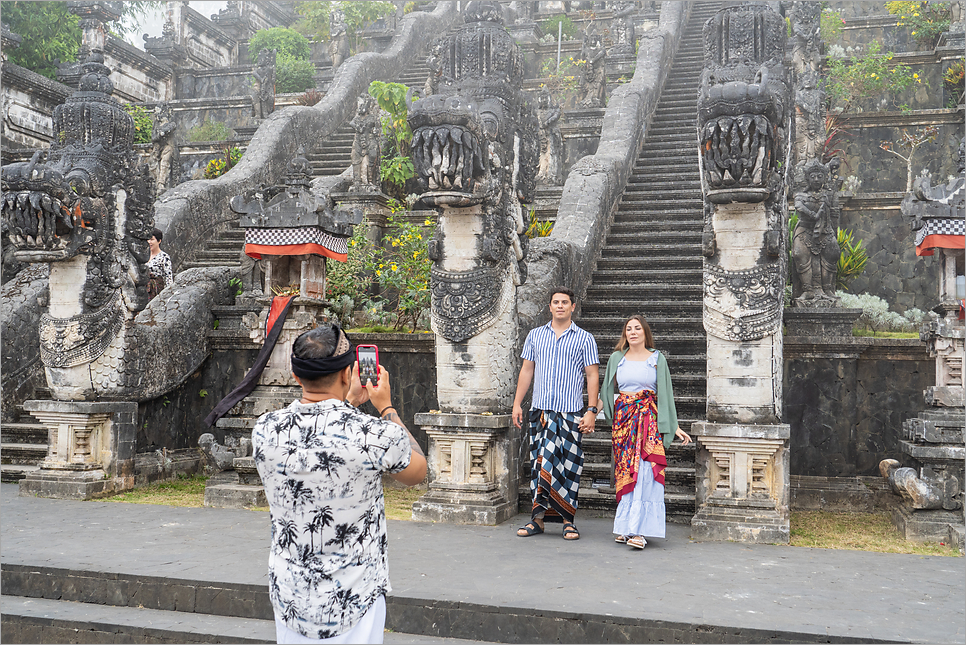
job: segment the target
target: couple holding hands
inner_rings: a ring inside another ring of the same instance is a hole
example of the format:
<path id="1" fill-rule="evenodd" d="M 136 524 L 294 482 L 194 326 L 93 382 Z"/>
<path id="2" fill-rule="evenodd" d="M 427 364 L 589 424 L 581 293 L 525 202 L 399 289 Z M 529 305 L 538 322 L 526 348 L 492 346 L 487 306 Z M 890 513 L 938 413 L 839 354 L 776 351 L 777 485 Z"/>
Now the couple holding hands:
<path id="1" fill-rule="evenodd" d="M 552 294 L 550 304 L 551 322 L 530 331 L 523 347 L 522 362 L 513 408 L 513 423 L 522 429 L 525 416 L 521 406 L 532 382 L 533 396 L 527 419 L 529 425 L 532 508 L 531 521 L 517 531 L 519 537 L 530 537 L 544 532 L 546 522 L 563 522 L 563 539 L 578 540 L 580 535 L 574 523 L 583 459 L 581 436 L 594 431 L 597 415 L 602 411 L 612 430 L 616 494 L 619 503 L 614 524 L 615 541 L 641 550 L 646 546 L 645 536 L 665 538 L 664 474 L 667 465 L 666 450 L 676 436 L 686 445 L 692 440 L 678 425 L 669 370 L 664 355 L 655 349 L 649 325 L 641 315 L 630 316 L 624 323 L 616 350 L 609 356 L 601 385 L 597 345 L 594 337 L 571 321 L 576 305 L 574 292 L 562 287 Z M 582 406 L 583 387 L 586 380 L 590 405 Z"/>

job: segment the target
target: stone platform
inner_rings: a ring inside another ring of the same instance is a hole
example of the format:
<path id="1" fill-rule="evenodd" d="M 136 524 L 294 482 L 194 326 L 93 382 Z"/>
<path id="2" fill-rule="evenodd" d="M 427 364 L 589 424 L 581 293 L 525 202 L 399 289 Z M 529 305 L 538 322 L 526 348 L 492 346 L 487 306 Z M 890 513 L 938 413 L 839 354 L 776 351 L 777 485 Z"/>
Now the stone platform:
<path id="1" fill-rule="evenodd" d="M 391 590 L 386 642 L 418 642 L 428 637 L 506 642 L 699 642 L 703 643 L 852 642 L 901 642 L 964 643 L 966 633 L 961 614 L 966 597 L 966 559 L 826 550 L 782 546 L 689 542 L 687 526 L 669 525 L 667 539 L 652 539 L 643 552 L 613 543 L 611 521 L 578 514 L 579 542 L 565 542 L 553 524 L 547 534 L 524 539 L 514 535 L 524 516 L 496 527 L 389 521 Z M 0 485 L 3 642 L 37 642 L 47 633 L 58 637 L 53 642 L 67 642 L 69 631 L 55 631 L 67 623 L 91 632 L 87 642 L 184 642 L 267 642 L 273 637 L 267 591 L 269 520 L 267 512 L 205 508 L 196 509 L 17 497 L 16 485 Z M 207 635 L 223 617 L 234 618 L 221 641 Z M 173 624 L 170 639 L 149 630 Z M 87 622 L 70 623 L 70 616 L 87 616 Z"/>

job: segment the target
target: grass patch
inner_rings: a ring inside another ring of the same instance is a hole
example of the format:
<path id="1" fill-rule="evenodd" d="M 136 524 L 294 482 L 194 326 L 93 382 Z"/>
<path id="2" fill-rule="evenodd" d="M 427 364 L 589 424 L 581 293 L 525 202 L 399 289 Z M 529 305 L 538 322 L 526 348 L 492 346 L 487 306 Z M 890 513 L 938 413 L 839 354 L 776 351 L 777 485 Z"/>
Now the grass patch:
<path id="1" fill-rule="evenodd" d="M 804 547 L 927 555 L 950 556 L 956 557 L 961 555 L 958 549 L 947 544 L 927 543 L 922 544 L 908 541 L 901 537 L 892 524 L 888 512 L 864 513 L 834 513 L 822 511 L 792 512 L 790 520 L 790 546 Z"/>
<path id="2" fill-rule="evenodd" d="M 394 520 L 412 520 L 412 505 L 417 499 L 426 493 L 426 489 L 417 487 L 397 488 L 387 486 L 384 489 L 386 518 Z"/>
<path id="3" fill-rule="evenodd" d="M 204 507 L 204 497 L 205 483 L 209 477 L 202 475 L 181 476 L 176 480 L 162 482 L 139 488 L 107 498 L 97 500 L 99 501 L 135 503 L 197 508 Z"/>
<path id="4" fill-rule="evenodd" d="M 919 339 L 920 337 L 918 332 L 878 332 L 866 329 L 853 329 L 852 332 L 853 336 L 858 337 L 892 338 L 910 338 Z"/>

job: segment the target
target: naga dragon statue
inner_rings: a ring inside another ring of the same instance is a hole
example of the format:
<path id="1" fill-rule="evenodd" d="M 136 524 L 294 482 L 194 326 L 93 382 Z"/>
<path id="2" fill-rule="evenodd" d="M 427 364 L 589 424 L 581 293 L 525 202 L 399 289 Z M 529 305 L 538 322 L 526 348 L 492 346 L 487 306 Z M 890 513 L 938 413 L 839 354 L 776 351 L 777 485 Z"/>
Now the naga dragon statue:
<path id="1" fill-rule="evenodd" d="M 432 323 L 437 339 L 438 393 L 443 411 L 480 412 L 498 406 L 508 407 L 512 398 L 514 353 L 516 345 L 516 287 L 526 281 L 527 242 L 522 204 L 533 200 L 539 155 L 538 121 L 520 86 L 524 72 L 521 52 L 504 27 L 503 11 L 498 2 L 470 2 L 465 9 L 463 27 L 437 42 L 433 49 L 440 52 L 437 92 L 412 104 L 408 118 L 413 134 L 411 149 L 422 204 L 440 209 L 440 224 L 428 247 L 431 260 Z"/>
<path id="2" fill-rule="evenodd" d="M 82 75 L 77 89 L 53 114 L 55 137 L 48 151 L 38 151 L 30 161 L 8 165 L 2 168 L 2 234 L 7 237 L 14 261 L 49 264 L 49 295 L 39 324 L 40 353 L 49 387 L 57 400 L 150 400 L 176 387 L 207 355 L 206 332 L 210 325 L 210 306 L 221 290 L 227 290 L 228 268 L 191 270 L 180 275 L 172 291 L 148 305 L 147 284 L 148 240 L 153 226 L 155 182 L 133 147 L 134 121 L 111 95 L 114 89 L 102 53 L 94 49 L 81 65 Z"/>
<path id="3" fill-rule="evenodd" d="M 708 417 L 710 421 L 776 423 L 780 420 L 781 397 L 781 345 L 784 288 L 787 272 L 785 241 L 787 185 L 791 100 L 788 73 L 783 63 L 786 43 L 786 25 L 782 17 L 764 4 L 733 5 L 717 13 L 705 26 L 705 62 L 698 95 L 698 129 L 699 159 L 705 201 L 704 256 L 704 325 L 708 335 L 709 374 L 716 370 L 728 378 L 711 380 L 727 384 L 718 392 L 709 380 Z M 753 375 L 749 361 L 760 365 L 761 374 Z M 744 356 L 737 364 L 729 363 L 736 354 Z"/>

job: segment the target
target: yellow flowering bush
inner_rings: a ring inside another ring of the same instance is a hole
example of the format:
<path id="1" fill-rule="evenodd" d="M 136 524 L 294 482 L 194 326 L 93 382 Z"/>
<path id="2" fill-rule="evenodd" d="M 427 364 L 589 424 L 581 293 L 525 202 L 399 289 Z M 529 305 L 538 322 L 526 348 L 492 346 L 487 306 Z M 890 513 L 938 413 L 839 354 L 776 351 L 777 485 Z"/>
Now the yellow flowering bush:
<path id="1" fill-rule="evenodd" d="M 907 65 L 893 63 L 894 54 L 891 52 L 881 53 L 881 45 L 877 42 L 872 42 L 863 56 L 854 56 L 849 60 L 839 59 L 831 60 L 825 82 L 825 89 L 831 107 L 839 107 L 846 113 L 853 107 L 856 101 L 865 98 L 873 98 L 885 93 L 891 94 L 895 105 L 897 94 L 913 85 L 927 84 L 921 73 L 915 72 Z"/>
<path id="2" fill-rule="evenodd" d="M 434 233 L 436 224 L 430 219 L 425 219 L 422 225 L 410 222 L 405 216 L 408 211 L 403 203 L 390 199 L 391 214 L 387 219 L 386 233 L 378 245 L 366 236 L 370 226 L 367 220 L 355 227 L 354 235 L 349 241 L 348 261 L 344 263 L 330 263 L 327 278 L 327 299 L 336 302 L 346 297 L 352 298 L 352 308 L 363 313 L 365 318 L 379 318 L 375 322 L 384 323 L 389 322 L 396 331 L 411 326 L 413 332 L 420 326 L 428 327 L 426 319 L 430 305 L 430 271 L 432 264 L 428 257 L 428 241 Z M 378 286 L 379 296 L 372 296 Z"/>
<path id="3" fill-rule="evenodd" d="M 930 48 L 934 47 L 940 35 L 949 29 L 951 21 L 951 3 L 947 2 L 919 1 L 891 1 L 886 3 L 886 8 L 890 14 L 898 16 L 897 25 L 901 27 L 909 27 L 911 35 L 921 47 Z"/>

